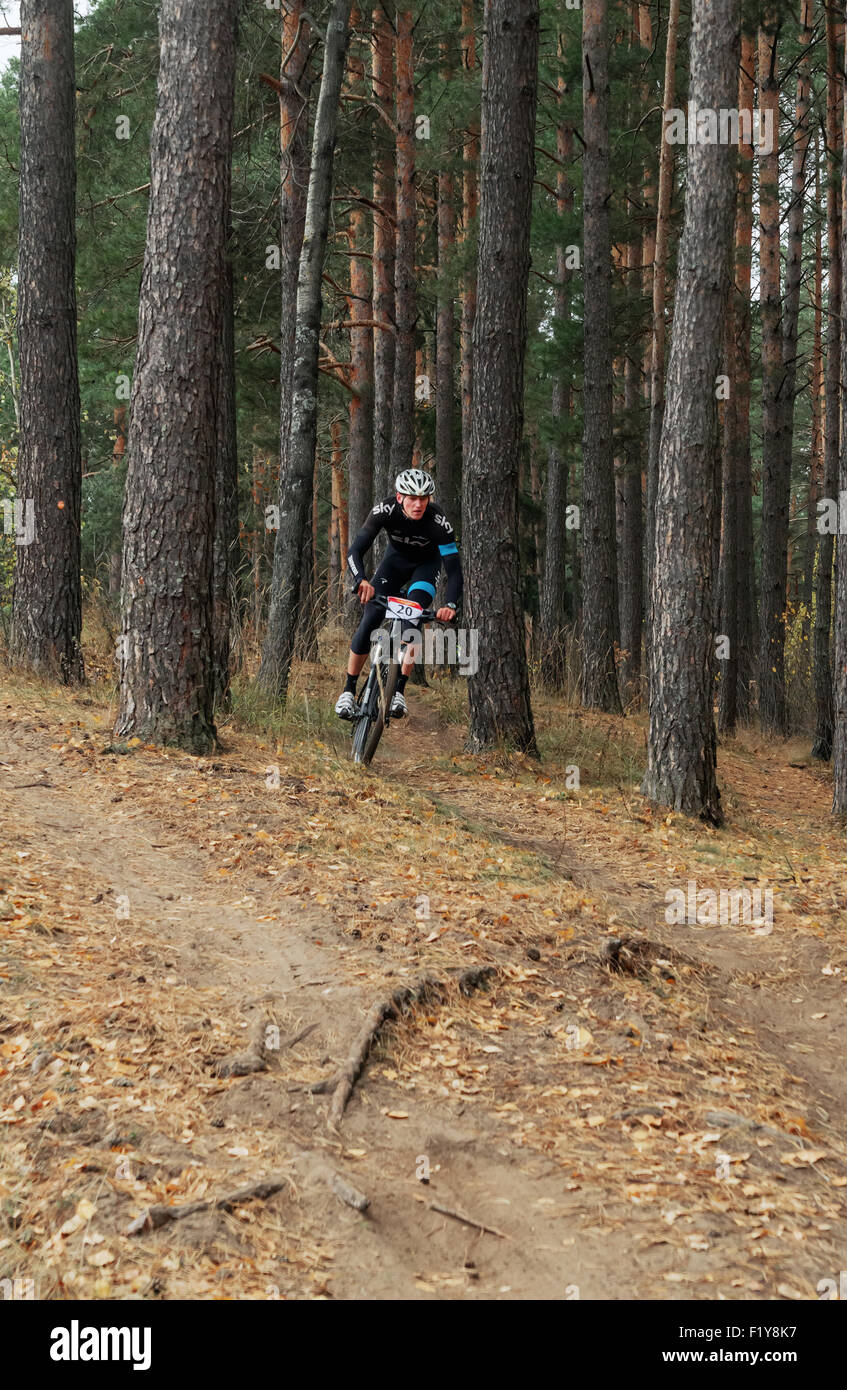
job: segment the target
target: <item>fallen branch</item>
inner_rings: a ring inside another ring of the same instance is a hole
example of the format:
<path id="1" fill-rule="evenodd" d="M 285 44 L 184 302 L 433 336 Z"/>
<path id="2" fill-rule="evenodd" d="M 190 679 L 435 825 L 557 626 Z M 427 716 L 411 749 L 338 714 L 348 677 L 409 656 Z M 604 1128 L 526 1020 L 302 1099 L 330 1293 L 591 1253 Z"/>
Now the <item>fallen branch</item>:
<path id="1" fill-rule="evenodd" d="M 434 1202 L 427 1203 L 429 1209 L 483 1232 L 491 1234 L 503 1239 L 509 1238 L 504 1233 L 459 1212 Z"/>
<path id="2" fill-rule="evenodd" d="M 425 977 L 415 985 L 394 991 L 391 996 L 375 1005 L 368 1015 L 363 1028 L 355 1040 L 341 1071 L 333 1077 L 324 1079 L 310 1088 L 314 1095 L 333 1091 L 328 1121 L 332 1128 L 337 1128 L 356 1083 L 363 1071 L 369 1055 L 387 1020 L 395 1020 L 405 1014 L 418 1003 L 443 998 L 444 991 L 450 983 L 458 984 L 460 991 L 467 995 L 497 973 L 493 966 L 483 966 L 466 970 L 452 981 L 437 980 L 431 977 Z"/>
<path id="3" fill-rule="evenodd" d="M 245 1187 L 227 1196 L 218 1199 L 204 1200 L 173 1207 L 154 1205 L 132 1221 L 126 1230 L 127 1236 L 157 1229 L 169 1223 L 203 1211 L 212 1210 L 229 1211 L 247 1201 L 256 1199 L 265 1200 L 289 1184 L 290 1178 L 284 1175 L 275 1175 Z"/>

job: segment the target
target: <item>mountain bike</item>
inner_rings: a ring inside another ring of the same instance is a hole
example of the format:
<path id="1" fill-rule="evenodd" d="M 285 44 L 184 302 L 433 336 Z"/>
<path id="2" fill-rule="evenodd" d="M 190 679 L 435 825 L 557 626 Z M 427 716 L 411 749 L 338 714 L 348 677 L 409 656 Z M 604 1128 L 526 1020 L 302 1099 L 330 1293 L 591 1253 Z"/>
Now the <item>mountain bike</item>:
<path id="1" fill-rule="evenodd" d="M 402 597 L 377 597 L 374 602 L 385 608 L 388 622 L 379 629 L 372 647 L 370 671 L 362 694 L 356 706 L 353 718 L 351 757 L 353 761 L 367 765 L 371 762 L 384 730 L 390 723 L 390 713 L 404 657 L 410 641 L 403 642 L 403 631 L 412 620 L 420 624 L 436 620 L 435 610 L 422 608 L 419 604 Z"/>

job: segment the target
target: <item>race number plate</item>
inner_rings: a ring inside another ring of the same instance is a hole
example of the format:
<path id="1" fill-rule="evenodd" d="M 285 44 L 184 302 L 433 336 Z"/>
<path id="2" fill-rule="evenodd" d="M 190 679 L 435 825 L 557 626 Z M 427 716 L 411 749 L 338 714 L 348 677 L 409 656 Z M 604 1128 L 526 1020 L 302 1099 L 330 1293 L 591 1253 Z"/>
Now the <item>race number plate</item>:
<path id="1" fill-rule="evenodd" d="M 412 621 L 419 617 L 423 610 L 422 605 L 406 599 L 397 597 L 389 597 L 387 603 L 387 614 L 392 617 L 399 618 L 403 620 Z"/>

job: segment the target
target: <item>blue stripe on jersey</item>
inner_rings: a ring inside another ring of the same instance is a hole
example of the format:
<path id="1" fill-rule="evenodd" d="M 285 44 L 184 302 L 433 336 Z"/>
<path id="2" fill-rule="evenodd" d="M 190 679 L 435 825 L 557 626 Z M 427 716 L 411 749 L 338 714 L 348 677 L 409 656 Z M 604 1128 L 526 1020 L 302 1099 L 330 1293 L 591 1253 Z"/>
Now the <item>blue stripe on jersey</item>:
<path id="1" fill-rule="evenodd" d="M 424 589 L 434 598 L 436 591 L 434 586 L 425 581 L 418 580 L 411 585 L 408 591 L 409 596 L 416 589 Z"/>
<path id="2" fill-rule="evenodd" d="M 459 553 L 456 543 L 448 545 L 443 545 L 439 546 L 439 552 L 442 557 L 445 556 Z"/>

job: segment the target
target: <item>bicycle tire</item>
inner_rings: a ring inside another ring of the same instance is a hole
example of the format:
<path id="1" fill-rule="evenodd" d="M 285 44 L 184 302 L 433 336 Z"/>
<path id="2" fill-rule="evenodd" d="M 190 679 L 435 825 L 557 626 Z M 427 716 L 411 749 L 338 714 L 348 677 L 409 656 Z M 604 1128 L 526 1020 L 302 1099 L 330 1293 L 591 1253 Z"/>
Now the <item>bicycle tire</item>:
<path id="1" fill-rule="evenodd" d="M 370 714 L 366 713 L 357 720 L 352 739 L 351 756 L 353 761 L 361 764 L 364 760 L 363 754 L 372 723 Z"/>
<path id="2" fill-rule="evenodd" d="M 362 763 L 364 750 L 370 730 L 372 719 L 376 708 L 373 696 L 375 683 L 371 670 L 359 705 L 365 712 L 356 720 L 352 735 L 351 757 L 354 762 Z"/>
<path id="3" fill-rule="evenodd" d="M 375 693 L 377 701 L 376 715 L 371 718 L 368 732 L 364 745 L 361 761 L 366 765 L 370 764 L 377 748 L 385 726 L 385 713 L 389 709 L 395 693 L 400 672 L 400 666 L 397 661 L 381 667 L 381 677 L 378 681 Z"/>

